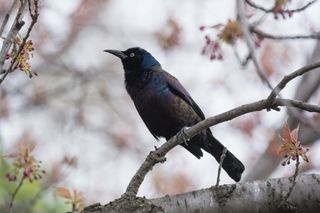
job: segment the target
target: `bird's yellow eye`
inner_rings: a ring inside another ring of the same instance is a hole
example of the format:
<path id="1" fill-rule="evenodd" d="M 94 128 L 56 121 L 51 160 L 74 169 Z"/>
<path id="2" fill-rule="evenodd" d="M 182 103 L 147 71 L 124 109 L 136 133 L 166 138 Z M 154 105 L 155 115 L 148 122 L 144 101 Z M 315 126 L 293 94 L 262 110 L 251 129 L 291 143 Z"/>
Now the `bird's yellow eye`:
<path id="1" fill-rule="evenodd" d="M 133 57 L 136 55 L 134 53 L 129 53 L 131 54 L 128 56 Z"/>

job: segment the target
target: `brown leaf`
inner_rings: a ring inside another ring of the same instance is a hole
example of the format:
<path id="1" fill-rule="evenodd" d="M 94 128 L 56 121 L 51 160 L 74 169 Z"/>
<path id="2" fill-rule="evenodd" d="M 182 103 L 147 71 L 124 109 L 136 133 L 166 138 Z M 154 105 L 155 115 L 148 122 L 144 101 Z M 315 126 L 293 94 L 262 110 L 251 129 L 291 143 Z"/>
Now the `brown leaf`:
<path id="1" fill-rule="evenodd" d="M 241 25 L 238 21 L 234 20 L 228 20 L 227 24 L 225 26 L 222 31 L 218 34 L 219 38 L 223 40 L 225 42 L 229 44 L 235 44 L 233 43 L 237 40 L 236 39 L 243 37 L 243 31 Z"/>
<path id="2" fill-rule="evenodd" d="M 171 49 L 174 47 L 178 46 L 180 43 L 181 32 L 182 32 L 181 28 L 176 20 L 172 18 L 169 18 L 164 29 L 161 29 L 154 33 L 155 36 L 158 41 L 158 42 L 162 48 L 166 50 Z"/>

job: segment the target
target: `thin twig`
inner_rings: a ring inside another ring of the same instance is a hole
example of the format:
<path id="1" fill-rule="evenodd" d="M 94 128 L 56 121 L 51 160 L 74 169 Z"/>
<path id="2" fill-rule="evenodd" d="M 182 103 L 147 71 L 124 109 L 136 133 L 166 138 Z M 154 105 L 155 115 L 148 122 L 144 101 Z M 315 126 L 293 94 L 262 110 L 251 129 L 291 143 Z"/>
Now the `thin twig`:
<path id="1" fill-rule="evenodd" d="M 0 53 L 0 73 L 2 73 L 4 69 L 3 68 L 6 57 L 15 38 L 20 30 L 24 24 L 24 21 L 22 20 L 25 10 L 25 8 L 27 4 L 27 0 L 20 0 L 20 6 L 16 16 L 14 22 L 11 27 L 6 37 L 3 42 Z"/>
<path id="2" fill-rule="evenodd" d="M 10 201 L 8 206 L 7 213 L 11 213 L 13 209 L 12 209 L 15 198 L 17 194 L 21 188 L 25 179 L 25 176 L 23 176 L 20 181 L 14 192 L 12 193 Z"/>
<path id="3" fill-rule="evenodd" d="M 263 82 L 265 82 L 270 89 L 273 89 L 273 87 L 269 81 L 267 76 L 265 72 L 260 65 L 256 57 L 255 50 L 255 45 L 252 39 L 250 31 L 250 26 L 245 15 L 245 5 L 243 0 L 238 0 L 237 2 L 237 6 L 238 18 L 242 27 L 243 32 L 245 41 L 249 50 L 249 55 L 256 69 L 255 69 L 258 75 Z"/>
<path id="4" fill-rule="evenodd" d="M 245 0 L 246 3 L 250 6 L 254 8 L 262 11 L 266 13 L 274 13 L 274 7 L 273 7 L 269 9 L 263 7 L 255 3 L 250 0 Z M 310 6 L 316 2 L 318 1 L 316 0 L 314 0 L 307 3 L 307 4 L 301 7 L 296 9 L 290 9 L 281 11 L 284 13 L 293 13 L 300 12 L 306 9 Z"/>
<path id="5" fill-rule="evenodd" d="M 311 64 L 303 67 L 295 71 L 290 74 L 283 77 L 283 78 L 272 91 L 268 97 L 267 99 L 272 102 L 275 98 L 280 92 L 287 84 L 290 81 L 295 78 L 304 74 L 305 73 L 320 67 L 320 62 L 316 62 L 316 63 Z"/>
<path id="6" fill-rule="evenodd" d="M 299 159 L 299 155 L 297 153 L 296 158 L 295 171 L 292 177 L 289 177 L 293 180 L 288 179 L 292 182 L 292 184 L 289 189 L 287 193 L 284 197 L 282 201 L 279 205 L 279 207 L 280 207 L 286 204 L 296 184 L 296 179 L 298 175 L 299 171 L 299 167 L 300 163 Z"/>
<path id="7" fill-rule="evenodd" d="M 226 156 L 227 151 L 228 151 L 226 147 L 224 147 L 223 151 L 220 158 L 219 166 L 218 170 L 217 179 L 215 187 L 218 187 L 219 186 L 220 178 L 221 170 L 223 162 Z"/>
<path id="8" fill-rule="evenodd" d="M 30 24 L 26 34 L 23 39 L 21 44 L 15 56 L 12 60 L 10 66 L 5 72 L 1 78 L 0 80 L 0 84 L 2 83 L 8 74 L 14 70 L 13 68 L 17 60 L 17 59 L 25 45 L 30 35 L 31 31 L 36 23 L 39 15 L 39 13 L 38 8 L 39 10 L 39 4 L 38 0 L 34 0 L 35 10 L 34 8 L 34 13 L 32 13 L 30 0 L 26 1 L 29 3 L 29 10 L 32 20 Z"/>
<path id="9" fill-rule="evenodd" d="M 256 27 L 251 26 L 250 29 L 251 32 L 256 34 L 263 38 L 267 39 L 278 40 L 287 40 L 304 39 L 320 39 L 320 32 L 318 32 L 308 35 L 275 35 L 267 33 L 255 28 Z"/>
<path id="10" fill-rule="evenodd" d="M 315 105 L 309 104 L 305 102 L 297 100 L 286 99 L 282 98 L 276 98 L 274 101 L 275 105 L 278 106 L 284 106 L 288 107 L 301 109 L 305 111 L 311 112 L 315 112 L 320 113 L 320 110 L 319 112 L 320 107 L 319 105 Z M 268 102 L 268 99 L 267 100 Z"/>
<path id="11" fill-rule="evenodd" d="M 272 12 L 272 9 L 267 9 L 249 0 L 245 0 L 246 3 L 250 6 L 254 8 L 265 12 L 265 13 L 269 13 Z"/>

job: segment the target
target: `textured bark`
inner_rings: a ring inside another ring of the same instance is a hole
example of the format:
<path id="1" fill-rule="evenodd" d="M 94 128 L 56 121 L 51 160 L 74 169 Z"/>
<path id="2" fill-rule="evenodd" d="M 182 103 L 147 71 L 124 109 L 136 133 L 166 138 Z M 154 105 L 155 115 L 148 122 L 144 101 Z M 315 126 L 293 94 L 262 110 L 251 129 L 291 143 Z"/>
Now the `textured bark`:
<path id="1" fill-rule="evenodd" d="M 318 212 L 320 208 L 320 175 L 310 174 L 308 175 L 304 174 L 298 176 L 296 180 L 296 184 L 288 200 L 283 200 L 288 192 L 292 182 L 291 178 L 287 178 L 273 179 L 243 183 L 224 185 L 186 193 L 177 195 L 167 196 L 155 199 L 137 198 L 129 198 L 124 197 L 114 201 L 104 206 L 96 204 L 83 210 L 82 213 L 95 213 L 118 212 L 163 212 L 178 213 L 183 212 L 198 213 L 221 212 L 244 212 L 248 213 L 253 212 L 258 212 L 262 213 L 267 212 Z"/>

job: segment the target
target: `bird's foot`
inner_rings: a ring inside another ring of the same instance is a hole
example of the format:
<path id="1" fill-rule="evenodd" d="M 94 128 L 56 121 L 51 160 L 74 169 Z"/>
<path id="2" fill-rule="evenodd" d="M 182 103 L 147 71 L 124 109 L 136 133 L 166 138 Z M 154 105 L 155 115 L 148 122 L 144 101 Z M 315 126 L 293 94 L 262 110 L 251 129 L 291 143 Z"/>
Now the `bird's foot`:
<path id="1" fill-rule="evenodd" d="M 178 136 L 178 139 L 182 140 L 182 141 L 187 147 L 188 143 L 187 143 L 190 139 L 189 135 L 186 133 L 186 130 L 190 128 L 191 127 L 183 127 L 178 133 L 177 138 Z"/>

